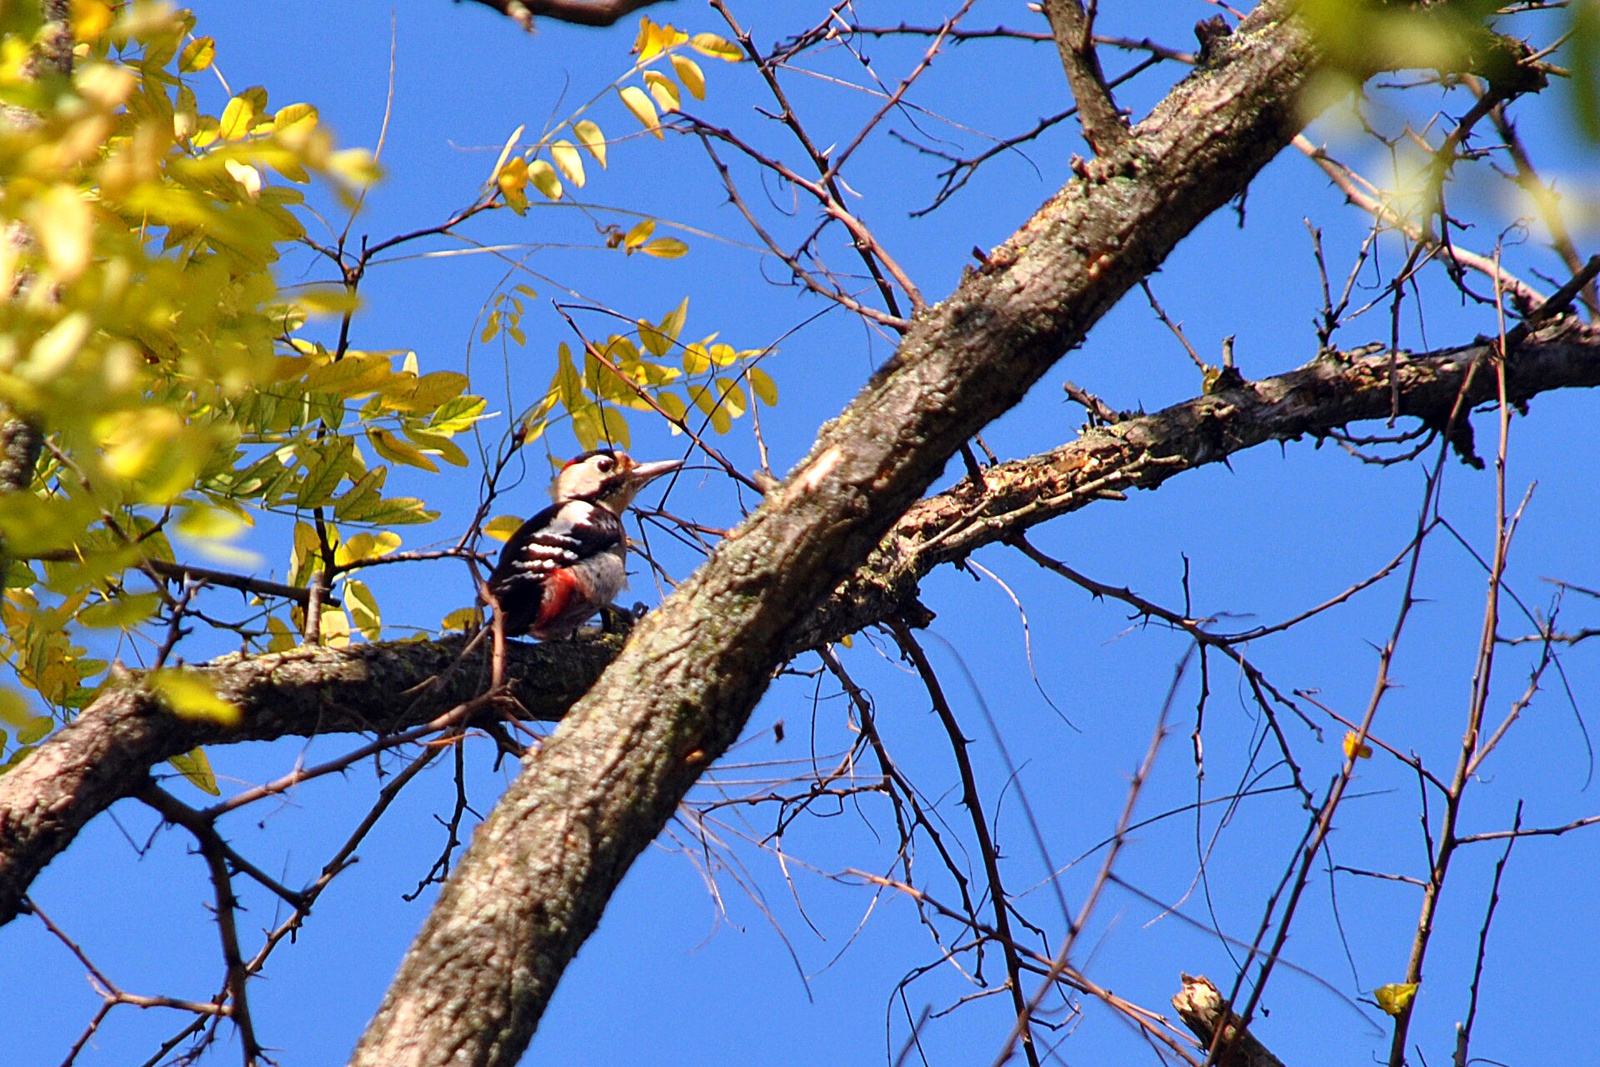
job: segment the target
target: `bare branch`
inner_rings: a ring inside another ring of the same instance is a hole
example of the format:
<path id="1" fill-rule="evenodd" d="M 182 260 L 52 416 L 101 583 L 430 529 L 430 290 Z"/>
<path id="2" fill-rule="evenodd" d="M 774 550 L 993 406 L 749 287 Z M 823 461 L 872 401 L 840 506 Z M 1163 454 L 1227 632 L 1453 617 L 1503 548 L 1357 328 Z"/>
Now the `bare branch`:
<path id="1" fill-rule="evenodd" d="M 1095 47 L 1092 16 L 1080 0 L 1043 0 L 1042 8 L 1050 23 L 1070 88 L 1077 105 L 1084 137 L 1096 155 L 1103 155 L 1118 148 L 1127 141 L 1129 130 L 1127 120 L 1117 108 L 1099 62 Z"/>
<path id="2" fill-rule="evenodd" d="M 935 568 L 1096 501 L 1122 499 L 1128 488 L 1153 489 L 1180 472 L 1223 461 L 1236 452 L 1267 442 L 1323 436 L 1356 421 L 1388 417 L 1393 374 L 1404 414 L 1438 427 L 1447 423 L 1471 367 L 1491 354 L 1488 343 L 1392 358 L 1386 349 L 1327 354 L 1301 369 L 1085 431 L 1074 441 L 1041 455 L 986 468 L 981 482 L 969 478 L 910 507 L 861 569 L 788 636 L 787 657 L 897 616 L 926 620 L 930 615 L 917 599 L 919 580 Z M 256 658 L 224 657 L 203 668 L 241 712 L 241 724 L 233 729 L 168 716 L 145 691 L 114 686 L 0 781 L 0 924 L 10 919 L 30 882 L 90 819 L 127 793 L 128 781 L 165 760 L 201 745 L 342 732 L 399 731 L 417 726 L 476 695 L 489 666 L 481 652 L 457 666 L 463 639 L 427 643 L 396 642 L 337 649 L 308 648 Z M 541 646 L 506 642 L 508 690 L 534 720 L 558 721 L 614 657 L 620 641 L 612 639 Z M 1565 319 L 1536 331 L 1506 363 L 1508 398 L 1516 406 L 1549 389 L 1600 387 L 1600 333 Z M 441 676 L 447 681 L 398 719 L 390 696 Z M 1483 381 L 1465 395 L 1467 405 L 1488 400 L 1494 384 Z M 1221 642 L 1261 635 L 1213 635 Z"/>

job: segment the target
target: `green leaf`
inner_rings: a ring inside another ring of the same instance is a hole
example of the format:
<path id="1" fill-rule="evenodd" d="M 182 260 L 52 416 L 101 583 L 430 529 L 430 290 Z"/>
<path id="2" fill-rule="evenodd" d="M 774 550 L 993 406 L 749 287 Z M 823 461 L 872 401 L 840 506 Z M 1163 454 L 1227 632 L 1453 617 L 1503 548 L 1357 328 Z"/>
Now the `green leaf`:
<path id="1" fill-rule="evenodd" d="M 355 442 L 348 438 L 335 437 L 319 445 L 306 445 L 311 454 L 306 459 L 307 471 L 296 495 L 296 506 L 307 508 L 325 505 L 333 501 L 333 495 L 349 468 Z"/>
<path id="2" fill-rule="evenodd" d="M 486 400 L 482 397 L 467 395 L 447 401 L 434 412 L 429 423 L 429 428 L 437 433 L 452 434 L 466 430 L 479 421 L 486 406 Z"/>
<path id="3" fill-rule="evenodd" d="M 689 298 L 685 297 L 676 308 L 663 319 L 661 325 L 662 332 L 671 340 L 675 342 L 679 337 L 686 320 Z"/>
<path id="4" fill-rule="evenodd" d="M 386 479 L 388 471 L 386 467 L 378 466 L 367 471 L 344 496 L 334 502 L 335 517 L 342 521 L 359 521 L 365 510 L 379 503 L 381 489 Z"/>
<path id="5" fill-rule="evenodd" d="M 428 432 L 406 423 L 401 426 L 405 436 L 429 453 L 434 453 L 452 465 L 466 468 L 469 464 L 469 459 L 462 449 L 445 435 Z"/>
<path id="6" fill-rule="evenodd" d="M 212 796 L 220 796 L 220 791 L 207 756 L 203 749 L 198 747 L 187 753 L 169 758 L 168 763 L 179 771 L 189 782 L 202 791 Z"/>
<path id="7" fill-rule="evenodd" d="M 1418 983 L 1389 983 L 1374 989 L 1374 996 L 1379 1006 L 1387 1015 L 1398 1016 L 1410 1005 L 1418 989 Z"/>
<path id="8" fill-rule="evenodd" d="M 428 510 L 420 499 L 409 497 L 391 497 L 374 503 L 362 510 L 360 514 L 352 515 L 350 520 L 380 525 L 418 524 L 430 522 L 438 517 L 438 512 Z"/>
<path id="9" fill-rule="evenodd" d="M 1600 143 L 1600 0 L 1575 0 L 1571 12 L 1571 47 L 1565 52 L 1571 72 L 1574 111 L 1579 129 L 1591 144 Z"/>
<path id="10" fill-rule="evenodd" d="M 507 542 L 519 527 L 523 524 L 524 520 L 516 516 L 505 515 L 496 517 L 485 523 L 482 529 L 485 535 L 495 540 L 502 542 Z"/>
<path id="11" fill-rule="evenodd" d="M 106 599 L 78 613 L 77 620 L 82 625 L 93 628 L 132 628 L 151 618 L 161 606 L 160 594 L 149 593 L 124 594 Z"/>
<path id="12" fill-rule="evenodd" d="M 439 472 L 437 465 L 419 449 L 398 438 L 387 430 L 380 427 L 369 427 L 367 431 L 368 440 L 379 455 L 391 462 L 405 464 L 435 473 Z"/>
<path id="13" fill-rule="evenodd" d="M 344 603 L 357 630 L 369 641 L 377 641 L 381 639 L 381 617 L 379 607 L 368 586 L 359 580 L 347 579 L 344 583 Z"/>
<path id="14" fill-rule="evenodd" d="M 476 626 L 480 618 L 479 610 L 474 607 L 456 609 L 446 615 L 441 623 L 441 631 L 465 631 Z"/>

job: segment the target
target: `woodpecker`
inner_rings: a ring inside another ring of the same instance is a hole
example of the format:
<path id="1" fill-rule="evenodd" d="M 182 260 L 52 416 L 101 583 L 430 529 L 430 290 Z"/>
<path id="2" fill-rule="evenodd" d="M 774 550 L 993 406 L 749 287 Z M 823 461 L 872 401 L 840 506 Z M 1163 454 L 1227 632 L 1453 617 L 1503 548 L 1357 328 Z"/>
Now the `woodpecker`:
<path id="1" fill-rule="evenodd" d="M 621 451 L 604 449 L 585 452 L 568 462 L 556 476 L 550 490 L 554 503 L 523 524 L 508 541 L 488 582 L 497 600 L 507 636 L 531 635 L 542 640 L 567 637 L 613 600 L 626 584 L 625 560 L 627 540 L 620 518 L 637 494 L 649 482 L 682 466 L 682 460 L 639 463 Z"/>

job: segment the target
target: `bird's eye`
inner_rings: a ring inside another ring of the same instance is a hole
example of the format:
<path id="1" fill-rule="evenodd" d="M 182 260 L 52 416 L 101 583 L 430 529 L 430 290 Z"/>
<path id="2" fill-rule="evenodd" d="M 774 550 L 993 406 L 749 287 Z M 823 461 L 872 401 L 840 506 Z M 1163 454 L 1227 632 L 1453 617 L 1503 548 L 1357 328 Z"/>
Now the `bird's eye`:
<path id="1" fill-rule="evenodd" d="M 611 470 L 614 465 L 613 458 L 606 456 L 602 456 L 597 459 L 596 467 L 603 472 Z"/>

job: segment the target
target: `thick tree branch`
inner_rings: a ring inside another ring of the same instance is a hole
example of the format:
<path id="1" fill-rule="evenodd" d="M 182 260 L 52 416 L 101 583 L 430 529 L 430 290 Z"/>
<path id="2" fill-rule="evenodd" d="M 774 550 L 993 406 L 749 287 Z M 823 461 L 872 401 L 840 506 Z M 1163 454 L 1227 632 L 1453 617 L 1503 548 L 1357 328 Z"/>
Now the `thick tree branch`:
<path id="1" fill-rule="evenodd" d="M 1122 146 L 1130 132 L 1127 121 L 1117 108 L 1097 57 L 1091 14 L 1085 9 L 1081 0 L 1043 0 L 1043 11 L 1049 21 L 1073 97 L 1078 107 L 1080 123 L 1086 140 L 1097 156 Z"/>
<path id="2" fill-rule="evenodd" d="M 1213 983 L 1204 976 L 1195 977 L 1185 974 L 1181 976 L 1182 990 L 1172 997 L 1172 1003 L 1183 1021 L 1197 1036 L 1206 1049 L 1213 1050 L 1207 1062 L 1220 1067 L 1285 1067 L 1243 1024 L 1243 1020 L 1231 1010 Z"/>
<path id="3" fill-rule="evenodd" d="M 1288 4 L 1268 2 L 1229 39 L 1209 67 L 1184 82 L 1096 172 L 1066 186 L 948 300 L 918 317 L 896 356 L 840 419 L 825 428 L 811 455 L 751 520 L 719 547 L 711 562 L 643 623 L 633 643 L 512 787 L 474 841 L 357 1055 L 357 1063 L 444 1063 L 453 1052 L 471 1062 L 506 1065 L 519 1057 L 564 966 L 593 927 L 611 891 L 707 764 L 733 740 L 816 604 L 857 566 L 975 430 L 1008 408 L 1132 286 L 1206 216 L 1237 194 L 1295 132 L 1294 98 L 1313 60 L 1304 30 L 1282 16 Z M 26 794 L 10 809 L 0 795 L 0 858 L 45 839 L 52 847 L 41 859 L 36 846 L 20 877 L 29 879 L 72 835 L 55 828 L 56 808 Z M 35 792 L 53 788 L 52 770 L 68 769 L 86 784 L 116 779 L 95 769 L 85 746 L 65 744 L 37 753 L 1 783 L 41 762 Z M 108 710 L 135 735 L 158 727 L 141 721 L 165 716 L 131 697 L 113 696 Z M 397 688 L 361 679 L 367 700 L 382 700 Z M 393 714 L 392 706 L 349 719 L 369 725 Z M 98 758 L 116 766 L 115 745 L 101 745 Z"/>
<path id="4" fill-rule="evenodd" d="M 1096 159 L 1096 173 L 1068 184 L 949 298 L 915 317 L 897 352 L 842 415 L 823 429 L 809 456 L 664 604 L 640 623 L 622 653 L 510 787 L 475 835 L 352 1058 L 363 1067 L 461 1063 L 505 1067 L 519 1060 L 567 964 L 598 922 L 607 901 L 636 856 L 656 837 L 701 772 L 737 738 L 800 624 L 859 565 L 968 438 L 1008 409 L 1132 287 L 1205 218 L 1238 194 L 1299 129 L 1298 94 L 1316 63 L 1308 32 L 1284 0 L 1266 0 L 1229 40 L 1215 64 L 1183 81 L 1119 149 Z"/>
<path id="5" fill-rule="evenodd" d="M 14 917 L 31 881 L 94 815 L 142 788 L 152 767 L 201 745 L 299 735 L 398 730 L 427 722 L 486 689 L 487 655 L 483 650 L 456 666 L 462 639 L 426 643 L 396 642 L 337 649 L 309 648 L 249 658 L 228 655 L 201 669 L 242 714 L 237 727 L 173 716 L 149 690 L 132 682 L 113 685 L 83 713 L 0 778 L 0 925 Z M 549 646 L 514 645 L 508 650 L 507 683 L 530 719 L 556 720 L 594 682 L 621 642 L 614 639 Z M 441 675 L 445 681 L 408 702 L 398 696 Z"/>
<path id="6" fill-rule="evenodd" d="M 981 485 L 968 479 L 911 507 L 861 568 L 791 635 L 784 654 L 789 657 L 892 618 L 919 614 L 918 582 L 933 569 L 1093 502 L 1120 498 L 1128 488 L 1153 489 L 1172 476 L 1266 442 L 1321 437 L 1363 420 L 1389 417 L 1392 409 L 1391 368 L 1399 381 L 1400 413 L 1439 426 L 1448 418 L 1473 363 L 1493 357 L 1490 343 L 1420 354 L 1330 353 L 1297 370 L 1084 431 L 1077 439 L 1051 451 L 986 469 Z M 476 657 L 458 667 L 447 686 L 395 719 L 392 694 L 421 683 L 454 663 L 460 640 L 401 642 L 220 659 L 202 668 L 242 711 L 240 727 L 174 718 L 141 690 L 110 690 L 0 781 L 0 923 L 9 920 L 32 880 L 90 819 L 138 788 L 149 768 L 201 745 L 413 727 L 478 694 L 486 664 Z M 614 640 L 546 645 L 508 644 L 508 680 L 528 719 L 558 721 L 613 659 L 620 643 Z M 1600 388 L 1600 332 L 1567 319 L 1540 329 L 1519 347 L 1507 366 L 1508 399 L 1518 404 L 1554 388 Z M 1494 377 L 1473 375 L 1469 403 L 1493 400 Z"/>
<path id="7" fill-rule="evenodd" d="M 1120 499 L 1129 488 L 1153 489 L 1180 472 L 1222 461 L 1237 452 L 1266 442 L 1324 437 L 1359 421 L 1391 417 L 1398 380 L 1399 414 L 1442 428 L 1469 378 L 1468 406 L 1496 399 L 1494 375 L 1469 375 L 1474 364 L 1494 357 L 1494 343 L 1481 341 L 1470 345 L 1421 354 L 1392 354 L 1380 346 L 1348 353 L 1328 353 L 1298 370 L 1188 400 L 1151 414 L 1126 417 L 1109 426 L 1086 428 L 1077 439 L 1051 451 L 984 470 L 982 485 L 969 478 L 912 506 L 856 574 L 840 587 L 796 635 L 794 647 L 807 648 L 872 625 L 914 605 L 919 581 L 936 567 L 961 560 L 975 550 L 1102 499 Z M 1507 400 L 1516 405 L 1551 389 L 1600 387 L 1600 332 L 1568 317 L 1535 333 L 1517 349 L 1507 366 Z"/>

